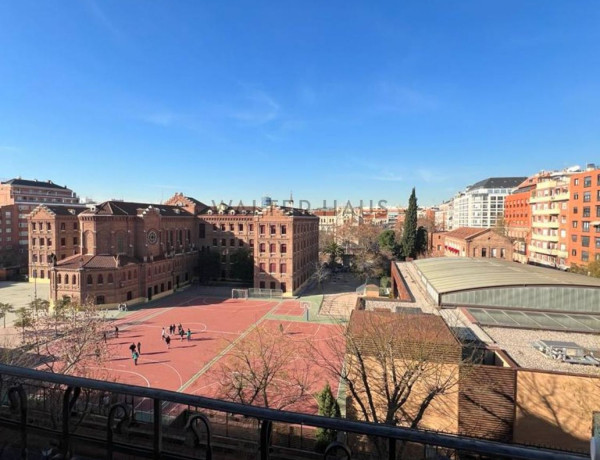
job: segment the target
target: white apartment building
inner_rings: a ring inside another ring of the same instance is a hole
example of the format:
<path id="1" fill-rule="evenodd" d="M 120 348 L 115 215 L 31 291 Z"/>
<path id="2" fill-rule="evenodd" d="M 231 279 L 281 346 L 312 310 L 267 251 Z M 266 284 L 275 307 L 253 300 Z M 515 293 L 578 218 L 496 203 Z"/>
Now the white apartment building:
<path id="1" fill-rule="evenodd" d="M 447 224 L 447 230 L 457 229 L 461 227 L 482 228 L 487 228 L 494 227 L 503 216 L 504 212 L 504 198 L 514 190 L 527 177 L 493 177 L 481 181 L 469 187 L 464 191 L 459 193 L 453 198 L 451 206 L 448 207 L 448 211 L 446 218 Z"/>

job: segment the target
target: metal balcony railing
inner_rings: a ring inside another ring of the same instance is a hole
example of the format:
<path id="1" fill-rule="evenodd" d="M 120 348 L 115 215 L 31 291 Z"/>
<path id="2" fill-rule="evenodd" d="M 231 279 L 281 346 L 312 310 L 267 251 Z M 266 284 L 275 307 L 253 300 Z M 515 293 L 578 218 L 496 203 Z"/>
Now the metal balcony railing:
<path id="1" fill-rule="evenodd" d="M 379 439 L 387 458 L 486 459 L 492 458 L 566 460 L 590 458 L 584 455 L 482 440 L 453 435 L 262 408 L 170 391 L 50 373 L 0 364 L 0 438 L 5 456 L 7 442 L 22 459 L 40 457 L 33 454 L 37 448 L 39 453 L 54 440 L 53 454 L 68 458 L 79 455 L 89 458 L 112 458 L 116 454 L 125 454 L 127 458 L 190 459 L 200 454 L 207 459 L 218 457 L 242 459 L 247 458 L 294 458 L 305 459 L 326 458 L 335 452 L 345 458 L 381 458 L 381 454 L 366 446 L 364 438 Z M 338 431 L 338 440 L 343 437 L 345 442 L 332 442 L 321 455 L 308 450 L 307 445 L 293 448 L 275 443 L 282 430 L 277 428 L 286 427 L 285 433 L 317 427 Z M 214 414 L 221 414 L 225 420 L 231 420 L 231 414 L 237 414 L 250 422 L 251 439 L 244 440 L 239 437 L 218 435 Z"/>

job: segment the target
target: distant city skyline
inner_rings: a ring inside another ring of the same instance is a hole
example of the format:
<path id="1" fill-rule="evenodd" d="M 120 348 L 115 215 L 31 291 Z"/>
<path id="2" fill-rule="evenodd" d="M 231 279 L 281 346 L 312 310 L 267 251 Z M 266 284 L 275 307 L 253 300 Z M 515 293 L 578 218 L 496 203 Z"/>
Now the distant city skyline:
<path id="1" fill-rule="evenodd" d="M 158 203 L 179 191 L 203 201 L 253 201 L 266 194 L 283 201 L 293 191 L 298 200 L 352 202 L 385 200 L 392 205 L 406 205 L 413 186 L 422 207 L 438 204 L 478 181 L 493 176 L 528 176 L 540 171 L 599 162 L 600 59 L 598 53 L 600 11 L 594 2 L 543 2 L 477 2 L 322 2 L 313 4 L 236 1 L 223 3 L 114 1 L 46 2 L 23 0 L 0 4 L 0 144 L 1 178 L 51 179 L 99 202 L 113 198 Z"/>

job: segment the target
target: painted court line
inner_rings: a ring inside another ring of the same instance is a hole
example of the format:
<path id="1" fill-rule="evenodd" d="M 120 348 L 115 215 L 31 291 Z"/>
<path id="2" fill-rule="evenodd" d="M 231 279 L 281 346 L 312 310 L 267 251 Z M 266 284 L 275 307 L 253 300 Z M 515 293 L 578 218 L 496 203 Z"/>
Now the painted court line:
<path id="1" fill-rule="evenodd" d="M 183 385 L 176 391 L 183 392 L 189 387 L 201 376 L 205 373 L 218 361 L 224 356 L 238 343 L 242 340 L 255 329 L 261 323 L 265 320 L 266 316 L 279 306 L 279 302 L 257 321 L 252 325 L 232 342 L 223 350 L 207 363 Z"/>

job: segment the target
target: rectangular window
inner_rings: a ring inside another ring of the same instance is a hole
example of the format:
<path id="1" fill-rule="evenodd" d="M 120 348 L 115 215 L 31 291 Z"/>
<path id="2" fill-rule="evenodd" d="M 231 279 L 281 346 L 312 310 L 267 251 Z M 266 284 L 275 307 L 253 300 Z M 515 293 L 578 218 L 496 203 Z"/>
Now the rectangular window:
<path id="1" fill-rule="evenodd" d="M 265 267 L 266 267 L 265 263 L 261 262 L 260 264 L 259 262 L 259 269 L 261 273 L 264 273 L 265 271 Z"/>
<path id="2" fill-rule="evenodd" d="M 254 230 L 254 224 L 248 224 L 248 230 L 249 232 L 253 232 Z"/>
<path id="3" fill-rule="evenodd" d="M 590 223 L 589 221 L 583 221 L 582 224 L 582 231 L 587 232 L 589 231 Z"/>
<path id="4" fill-rule="evenodd" d="M 229 224 L 229 230 L 233 232 L 234 230 L 234 224 Z"/>
<path id="5" fill-rule="evenodd" d="M 282 225 L 281 228 L 281 234 L 284 235 L 287 233 L 287 227 L 286 225 Z"/>
<path id="6" fill-rule="evenodd" d="M 572 228 L 578 228 L 578 221 L 572 221 Z"/>
<path id="7" fill-rule="evenodd" d="M 579 195 L 578 193 L 574 193 L 573 198 L 574 200 L 578 200 L 579 199 Z"/>
<path id="8" fill-rule="evenodd" d="M 260 253 L 264 253 L 265 251 L 265 247 L 266 249 L 265 243 L 260 243 L 259 247 L 259 251 Z"/>
<path id="9" fill-rule="evenodd" d="M 77 237 L 73 237 L 73 245 L 77 245 L 78 243 L 78 239 Z"/>
<path id="10" fill-rule="evenodd" d="M 238 224 L 238 230 L 239 232 L 243 232 L 243 224 Z"/>
<path id="11" fill-rule="evenodd" d="M 579 179 L 577 178 L 574 179 L 574 184 L 575 186 L 579 185 Z"/>
<path id="12" fill-rule="evenodd" d="M 230 246 L 235 246 L 235 239 L 230 239 Z"/>
<path id="13" fill-rule="evenodd" d="M 590 217 L 590 207 L 583 207 L 583 212 L 582 216 L 585 217 Z"/>
<path id="14" fill-rule="evenodd" d="M 60 230 L 66 230 L 66 225 L 63 221 L 60 225 Z"/>
<path id="15" fill-rule="evenodd" d="M 260 224 L 259 231 L 260 235 L 264 235 L 265 233 L 265 227 L 266 229 L 265 225 Z"/>
<path id="16" fill-rule="evenodd" d="M 600 239 L 599 237 L 595 237 L 595 247 L 596 249 L 600 249 Z"/>
<path id="17" fill-rule="evenodd" d="M 254 241 L 255 240 L 251 239 L 249 241 L 249 246 L 252 248 L 254 248 Z"/>
<path id="18" fill-rule="evenodd" d="M 572 249 L 571 254 L 572 256 L 576 256 L 577 255 L 577 251 L 574 249 Z"/>
<path id="19" fill-rule="evenodd" d="M 65 246 L 66 244 L 66 238 L 61 238 L 61 246 Z"/>
<path id="20" fill-rule="evenodd" d="M 213 246 L 217 246 L 217 239 L 215 238 L 213 238 Z"/>
<path id="21" fill-rule="evenodd" d="M 600 217 L 600 205 L 597 205 L 596 208 L 596 217 Z"/>
<path id="22" fill-rule="evenodd" d="M 591 176 L 587 176 L 585 177 L 584 178 L 584 187 L 590 187 L 592 183 L 592 179 Z"/>
<path id="23" fill-rule="evenodd" d="M 582 251 L 581 258 L 582 262 L 588 262 L 589 260 L 589 252 L 587 251 Z"/>
<path id="24" fill-rule="evenodd" d="M 578 214 L 578 207 L 573 207 L 573 214 Z"/>
<path id="25" fill-rule="evenodd" d="M 51 230 L 51 223 L 47 222 L 49 223 L 46 223 L 46 230 L 49 231 Z"/>
<path id="26" fill-rule="evenodd" d="M 32 224 L 32 230 L 36 230 L 36 224 L 34 221 Z"/>
<path id="27" fill-rule="evenodd" d="M 202 223 L 200 224 L 199 225 L 199 237 L 200 239 L 204 239 L 206 236 L 206 230 L 205 225 L 206 224 Z"/>
<path id="28" fill-rule="evenodd" d="M 226 239 L 221 239 L 221 246 L 226 246 L 227 244 L 227 243 Z"/>
<path id="29" fill-rule="evenodd" d="M 589 192 L 584 192 L 583 198 L 583 202 L 590 202 L 591 200 L 591 192 L 587 191 Z"/>
<path id="30" fill-rule="evenodd" d="M 576 236 L 575 234 L 571 236 L 572 242 L 577 242 L 577 234 Z"/>
<path id="31" fill-rule="evenodd" d="M 286 265 L 285 263 L 281 263 L 280 266 L 280 273 L 285 274 L 286 272 Z"/>
<path id="32" fill-rule="evenodd" d="M 276 225 L 270 225 L 270 235 L 275 235 L 276 233 Z"/>
<path id="33" fill-rule="evenodd" d="M 276 264 L 274 263 L 270 263 L 269 266 L 269 273 L 275 273 L 276 271 Z"/>
<path id="34" fill-rule="evenodd" d="M 581 239 L 581 243 L 582 247 L 589 247 L 589 244 L 590 240 L 589 236 L 582 236 Z"/>

